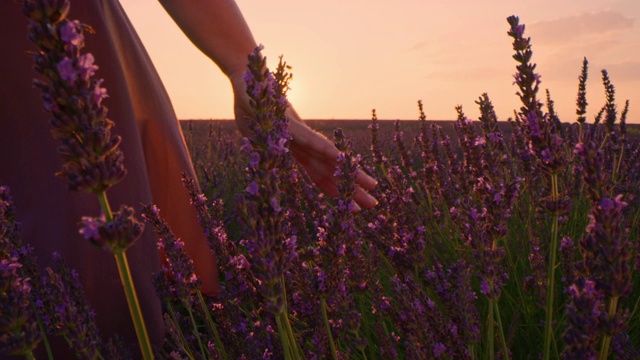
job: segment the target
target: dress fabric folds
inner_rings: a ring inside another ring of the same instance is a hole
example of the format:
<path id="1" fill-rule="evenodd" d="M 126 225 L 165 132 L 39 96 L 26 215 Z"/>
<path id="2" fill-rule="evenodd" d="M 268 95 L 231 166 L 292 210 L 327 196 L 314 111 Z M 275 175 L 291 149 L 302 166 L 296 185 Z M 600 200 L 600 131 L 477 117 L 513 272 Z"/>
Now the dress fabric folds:
<path id="1" fill-rule="evenodd" d="M 135 334 L 113 256 L 93 246 L 78 233 L 81 216 L 99 216 L 100 209 L 96 195 L 68 191 L 66 180 L 54 177 L 62 163 L 56 152 L 59 145 L 50 135 L 49 116 L 44 110 L 39 89 L 32 86 L 32 79 L 38 77 L 28 53 L 36 48 L 27 38 L 27 19 L 21 14 L 21 4 L 13 1 L 0 1 L 0 12 L 4 15 L 0 27 L 0 48 L 4 49 L 0 61 L 0 184 L 10 187 L 18 219 L 22 226 L 22 241 L 33 246 L 41 269 L 51 264 L 53 251 L 61 254 L 71 268 L 76 269 L 96 315 L 97 323 L 103 337 L 108 338 L 116 333 L 134 353 L 138 349 Z M 104 103 L 109 110 L 109 118 L 116 123 L 111 133 L 121 136 L 127 176 L 107 192 L 112 208 L 117 210 L 122 203 L 139 210 L 142 204 L 156 203 L 175 232 L 184 239 L 191 234 L 202 231 L 181 180 L 182 171 L 194 177 L 194 172 L 181 130 L 168 96 L 140 40 L 117 0 L 83 0 L 72 2 L 69 19 L 77 19 L 93 27 L 95 34 L 85 33 L 86 47 L 82 50 L 92 53 L 99 68 L 95 76 L 103 79 L 109 95 Z M 147 225 L 143 235 L 127 252 L 130 265 L 150 336 L 156 346 L 161 343 L 163 332 L 160 304 L 152 285 L 152 273 L 161 270 L 155 235 Z"/>

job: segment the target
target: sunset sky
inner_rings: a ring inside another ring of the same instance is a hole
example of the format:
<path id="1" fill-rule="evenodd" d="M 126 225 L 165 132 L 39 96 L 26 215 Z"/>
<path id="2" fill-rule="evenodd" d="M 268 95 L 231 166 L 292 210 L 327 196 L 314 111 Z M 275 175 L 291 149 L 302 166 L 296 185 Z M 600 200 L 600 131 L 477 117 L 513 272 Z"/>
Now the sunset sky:
<path id="1" fill-rule="evenodd" d="M 506 17 L 515 13 L 526 26 L 526 34 L 532 38 L 534 59 L 542 76 L 542 90 L 549 88 L 562 122 L 575 122 L 575 103 L 578 77 L 583 56 L 589 60 L 590 70 L 587 90 L 590 122 L 604 102 L 600 69 L 607 68 L 615 88 L 620 112 L 626 99 L 630 99 L 629 121 L 640 122 L 640 0 L 484 0 L 437 1 L 433 0 L 268 0 L 237 0 L 258 43 L 262 43 L 273 67 L 280 54 L 293 67 L 290 100 L 304 119 L 368 119 L 372 108 L 376 109 L 380 119 L 417 119 L 417 100 L 423 100 L 428 119 L 435 120 L 455 119 L 455 105 L 463 105 L 466 115 L 475 119 L 479 114 L 474 101 L 484 92 L 488 93 L 501 120 L 506 120 L 519 105 L 512 80 L 515 69 Z M 147 48 L 168 90 L 180 119 L 231 119 L 233 115 L 231 86 L 217 67 L 188 41 L 155 0 L 120 0 Z"/>

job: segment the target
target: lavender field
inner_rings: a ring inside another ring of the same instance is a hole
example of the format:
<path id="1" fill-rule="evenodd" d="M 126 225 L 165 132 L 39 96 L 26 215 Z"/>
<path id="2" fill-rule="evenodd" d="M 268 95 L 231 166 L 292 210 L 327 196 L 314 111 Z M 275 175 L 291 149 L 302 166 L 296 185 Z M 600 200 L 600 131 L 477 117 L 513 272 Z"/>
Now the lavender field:
<path id="1" fill-rule="evenodd" d="M 560 154 L 565 157 L 558 201 L 552 203 L 549 176 L 530 154 L 526 123 L 488 121 L 485 113 L 472 122 L 460 112 L 458 121 L 308 121 L 311 126 L 329 137 L 337 127 L 349 138 L 354 154 L 361 154 L 363 168 L 381 181 L 375 194 L 381 202 L 377 207 L 349 217 L 349 234 L 339 228 L 337 236 L 344 240 L 355 235 L 361 242 L 357 251 L 367 252 L 368 269 L 375 269 L 377 276 L 352 286 L 348 308 L 357 306 L 358 334 L 368 328 L 367 341 L 378 345 L 361 354 L 349 344 L 356 340 L 354 333 L 343 329 L 338 318 L 335 335 L 344 336 L 343 345 L 350 358 L 486 358 L 505 358 L 503 348 L 513 359 L 536 359 L 541 357 L 545 329 L 544 322 L 548 295 L 549 239 L 555 236 L 560 240 L 556 263 L 554 324 L 554 342 L 551 358 L 589 359 L 582 339 L 571 339 L 571 321 L 584 321 L 601 311 L 599 319 L 592 322 L 591 350 L 596 349 L 596 324 L 605 322 L 603 302 L 587 303 L 586 290 L 570 283 L 579 279 L 586 244 L 596 224 L 592 194 L 605 188 L 625 188 L 625 206 L 616 235 L 628 245 L 627 261 L 632 275 L 626 281 L 635 288 L 619 306 L 625 310 L 613 312 L 625 319 L 624 329 L 612 341 L 617 359 L 633 359 L 639 356 L 638 298 L 637 253 L 640 213 L 638 206 L 639 184 L 637 150 L 640 140 L 640 126 L 628 124 L 625 137 L 629 174 L 624 183 L 610 183 L 597 191 L 584 182 L 589 176 L 575 147 L 582 125 L 601 144 L 608 142 L 605 127 L 564 123 L 558 129 L 566 141 Z M 242 180 L 246 161 L 234 156 L 241 137 L 232 121 L 183 121 L 182 125 L 207 196 L 233 202 L 232 195 L 244 191 Z M 304 203 L 307 236 L 325 228 L 318 225 L 316 208 L 328 208 L 329 216 L 333 216 L 331 201 L 319 194 L 311 195 L 288 194 Z M 232 206 L 220 211 L 230 235 L 237 227 Z M 489 335 L 495 340 L 496 351 L 486 348 Z M 498 148 L 488 149 L 491 139 L 497 139 Z M 603 160 L 601 169 L 614 169 Z M 610 182 L 612 175 L 601 174 L 602 179 Z M 396 323 L 392 332 L 385 321 Z M 380 313 L 393 319 L 379 320 Z M 431 353 L 440 346 L 444 353 Z M 613 132 L 620 134 L 619 123 Z M 499 317 L 494 323 L 488 316 Z"/>
<path id="2" fill-rule="evenodd" d="M 84 218 L 80 230 L 120 259 L 141 228 L 138 217 L 155 230 L 167 257 L 166 269 L 153 277 L 163 308 L 166 334 L 164 346 L 152 349 L 142 330 L 138 333 L 143 358 L 197 359 L 640 359 L 640 128 L 627 124 L 628 104 L 618 105 L 607 71 L 600 72 L 604 88 L 608 102 L 594 105 L 597 113 L 587 119 L 586 58 L 577 88 L 576 119 L 558 119 L 549 96 L 541 96 L 530 43 L 517 17 L 509 17 L 508 34 L 514 39 L 515 83 L 522 106 L 509 121 L 499 122 L 488 94 L 479 94 L 476 109 L 454 109 L 456 121 L 430 122 L 424 114 L 430 101 L 418 102 L 415 121 L 378 121 L 373 110 L 370 121 L 309 122 L 333 140 L 338 151 L 334 176 L 339 180 L 335 198 L 322 194 L 292 157 L 286 112 L 287 69 L 282 62 L 273 73 L 267 72 L 258 49 L 248 57 L 247 89 L 255 115 L 246 138 L 239 135 L 232 122 L 183 121 L 182 125 L 199 179 L 183 178 L 212 252 L 217 255 L 221 286 L 219 296 L 205 297 L 181 238 L 177 239 L 151 203 L 139 211 L 125 209 L 106 217 Z M 90 305 L 81 298 L 75 274 L 62 267 L 37 271 L 22 240 L 8 188 L 0 186 L 0 353 L 33 358 L 33 349 L 46 347 L 48 338 L 63 337 L 79 358 L 102 359 L 128 358 L 135 350 L 118 346 L 92 327 Z M 102 109 L 89 91 L 85 106 L 71 109 L 77 121 L 52 103 L 65 95 L 54 87 L 60 76 L 53 66 L 41 72 L 50 79 L 42 85 L 46 101 L 54 119 L 68 121 L 55 132 L 62 141 L 84 137 L 82 109 Z M 355 212 L 354 197 L 358 172 L 366 172 L 379 181 L 371 192 L 380 202 L 373 208 Z M 118 146 L 106 136 L 97 138 L 102 144 L 62 160 L 68 162 L 101 159 L 113 155 L 118 166 Z M 120 180 L 109 178 L 110 183 L 87 181 L 84 185 L 104 204 L 108 188 Z M 90 130 L 106 135 L 111 124 L 101 117 Z M 61 39 L 45 32 L 34 32 L 50 44 Z M 35 12 L 34 21 L 43 21 L 40 13 Z M 86 87 L 100 85 L 87 79 Z M 89 150 L 105 156 L 87 156 Z"/>

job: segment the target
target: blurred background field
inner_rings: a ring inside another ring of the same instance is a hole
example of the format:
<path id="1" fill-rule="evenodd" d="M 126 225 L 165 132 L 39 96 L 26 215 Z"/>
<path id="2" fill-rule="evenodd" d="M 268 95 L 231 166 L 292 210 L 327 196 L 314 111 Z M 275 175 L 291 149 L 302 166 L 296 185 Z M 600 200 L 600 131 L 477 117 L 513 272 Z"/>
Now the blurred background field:
<path id="1" fill-rule="evenodd" d="M 182 120 L 181 124 L 192 154 L 197 153 L 203 148 L 207 146 L 209 140 L 215 138 L 219 135 L 228 140 L 235 139 L 240 139 L 241 135 L 238 131 L 234 120 Z M 354 151 L 365 157 L 369 156 L 370 150 L 370 132 L 369 127 L 371 120 L 315 120 L 307 120 L 306 123 L 316 130 L 331 138 L 334 130 L 340 128 L 351 141 Z M 394 125 L 397 120 L 378 120 L 379 130 L 379 141 L 384 149 L 393 146 Z M 420 121 L 414 120 L 400 120 L 400 128 L 404 133 L 405 145 L 412 146 L 415 142 L 413 141 L 420 131 Z M 455 139 L 454 120 L 427 120 L 427 123 L 440 125 L 444 134 Z M 640 139 L 640 124 L 627 124 L 629 140 Z M 512 129 L 508 122 L 503 121 L 499 123 L 499 131 L 507 137 L 511 135 Z"/>

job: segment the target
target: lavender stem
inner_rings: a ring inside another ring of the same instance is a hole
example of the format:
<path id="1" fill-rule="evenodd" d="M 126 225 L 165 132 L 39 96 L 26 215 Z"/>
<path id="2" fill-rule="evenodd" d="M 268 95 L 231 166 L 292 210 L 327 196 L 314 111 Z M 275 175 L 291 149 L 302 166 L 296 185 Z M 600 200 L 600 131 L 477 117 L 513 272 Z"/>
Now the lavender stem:
<path id="1" fill-rule="evenodd" d="M 112 222 L 113 220 L 113 214 L 109 204 L 109 202 L 107 198 L 106 191 L 103 191 L 99 193 L 98 192 L 97 196 L 104 215 L 107 222 Z"/>
<path id="2" fill-rule="evenodd" d="M 337 353 L 333 337 L 331 333 L 331 329 L 328 320 L 327 310 L 326 309 L 327 305 L 325 297 L 321 297 L 321 307 L 322 311 L 323 319 L 327 333 L 331 350 L 332 358 L 335 360 L 337 360 Z"/>
<path id="3" fill-rule="evenodd" d="M 221 340 L 216 326 L 212 318 L 210 313 L 207 308 L 206 303 L 199 289 L 197 293 L 202 309 L 206 317 L 207 322 L 214 336 L 216 346 L 216 350 L 222 359 L 228 359 L 227 353 Z"/>
<path id="4" fill-rule="evenodd" d="M 496 301 L 494 301 L 495 312 L 498 325 L 498 328 L 499 332 L 498 332 L 502 345 L 503 357 L 501 358 L 508 360 L 509 360 L 509 351 L 507 346 L 506 339 L 504 333 L 501 317 L 499 307 L 497 299 Z"/>
<path id="5" fill-rule="evenodd" d="M 198 327 L 192 311 L 191 306 L 187 306 L 186 308 L 193 327 L 193 333 L 198 343 L 202 356 L 205 358 L 207 357 L 207 351 L 205 351 L 205 348 L 202 342 L 202 340 L 198 330 Z"/>
<path id="6" fill-rule="evenodd" d="M 134 284 L 125 251 L 125 249 L 118 249 L 113 252 L 116 261 L 118 270 L 126 297 L 129 309 L 136 333 L 143 358 L 146 360 L 154 358 L 148 334 L 142 314 Z M 105 190 L 96 194 L 107 222 L 113 222 L 113 216 Z"/>
<path id="7" fill-rule="evenodd" d="M 488 304 L 487 327 L 487 336 L 488 352 L 484 355 L 490 359 L 495 359 L 494 348 L 494 339 L 495 335 L 494 328 L 495 327 L 494 322 L 494 299 L 490 299 Z"/>
<path id="8" fill-rule="evenodd" d="M 179 341 L 182 343 L 176 345 L 181 346 L 184 352 L 190 360 L 194 360 L 195 356 L 193 355 L 191 350 L 179 324 L 178 318 L 176 316 L 175 312 L 171 303 L 168 303 L 168 308 L 169 316 L 171 320 L 175 325 L 175 329 L 179 337 L 176 342 Z"/>
<path id="9" fill-rule="evenodd" d="M 544 360 L 548 360 L 550 357 L 550 352 L 553 333 L 553 318 L 555 278 L 556 258 L 557 258 L 559 215 L 555 214 L 553 217 L 552 232 L 552 237 L 550 246 L 550 250 L 548 274 L 548 283 L 547 294 L 546 315 L 545 334 L 544 347 Z M 552 190 L 552 201 L 556 201 L 559 197 L 558 182 L 557 174 L 551 174 Z"/>
<path id="10" fill-rule="evenodd" d="M 289 343 L 289 339 L 283 324 L 281 316 L 281 312 L 276 315 L 276 320 L 279 336 L 281 340 L 284 354 L 285 360 L 296 359 L 293 353 L 293 349 L 291 347 Z"/>
<path id="11" fill-rule="evenodd" d="M 142 355 L 144 360 L 149 360 L 154 358 L 146 327 L 143 319 L 130 270 L 127 258 L 124 250 L 117 250 L 114 253 L 120 277 L 125 293 L 131 316 L 134 326 Z M 106 212 L 104 217 L 107 217 Z"/>
<path id="12" fill-rule="evenodd" d="M 611 340 L 611 335 L 605 333 L 603 334 L 602 345 L 600 354 L 599 359 L 604 360 L 608 358 L 609 351 Z M 613 318 L 615 316 L 617 309 L 617 304 L 620 296 L 612 296 L 610 300 L 608 310 L 609 318 Z"/>

